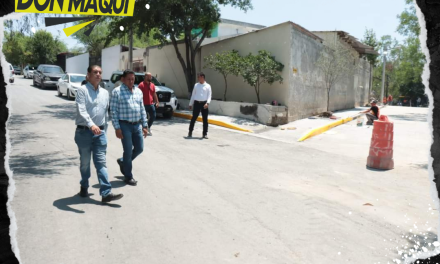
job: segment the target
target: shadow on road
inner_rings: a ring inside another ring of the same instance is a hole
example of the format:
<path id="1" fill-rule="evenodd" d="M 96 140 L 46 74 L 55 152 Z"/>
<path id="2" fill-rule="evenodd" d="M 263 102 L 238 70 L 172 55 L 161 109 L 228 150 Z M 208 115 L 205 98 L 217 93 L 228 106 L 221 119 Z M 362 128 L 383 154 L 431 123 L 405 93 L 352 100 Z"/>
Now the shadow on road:
<path id="1" fill-rule="evenodd" d="M 33 118 L 29 115 L 24 115 L 16 114 L 12 113 L 10 117 L 9 116 L 8 129 L 9 129 L 23 125 L 33 122 L 35 122 L 35 118 Z"/>
<path id="2" fill-rule="evenodd" d="M 50 177 L 59 174 L 61 170 L 63 170 L 68 167 L 77 166 L 78 161 L 78 157 L 67 157 L 59 151 L 48 154 L 46 153 L 34 155 L 28 155 L 14 156 L 10 158 L 10 166 L 14 173 L 14 176 L 27 176 L 46 177 Z"/>
<path id="3" fill-rule="evenodd" d="M 60 119 L 64 119 L 75 120 L 76 116 L 76 108 L 74 104 L 70 104 L 64 104 L 48 105 L 44 106 L 50 110 L 43 110 L 36 113 L 34 114 L 37 115 L 47 115 L 53 118 Z"/>
<path id="4" fill-rule="evenodd" d="M 93 194 L 89 195 L 89 197 L 82 197 L 77 194 L 71 197 L 64 198 L 54 201 L 53 206 L 57 207 L 60 210 L 72 212 L 77 213 L 85 213 L 85 211 L 69 207 L 73 205 L 90 204 L 102 206 L 108 206 L 114 208 L 121 208 L 121 205 L 115 204 L 103 204 L 100 202 L 90 198 Z"/>
<path id="5" fill-rule="evenodd" d="M 64 95 L 60 97 L 61 96 L 55 95 L 53 96 L 56 97 L 65 101 L 70 102 L 74 102 L 74 98 L 73 100 L 69 100 L 66 95 L 65 97 Z"/>
<path id="6" fill-rule="evenodd" d="M 124 180 L 124 177 L 120 176 L 115 177 L 120 180 L 109 181 L 111 182 L 110 183 L 113 189 L 114 188 L 119 188 L 123 187 L 127 185 L 123 180 Z M 98 189 L 100 188 L 100 184 L 96 184 L 91 187 Z"/>
<path id="7" fill-rule="evenodd" d="M 183 138 L 187 140 L 203 140 L 203 137 L 190 137 L 184 136 Z"/>
<path id="8" fill-rule="evenodd" d="M 366 169 L 371 171 L 380 172 L 386 172 L 390 170 L 383 170 L 379 169 L 371 168 L 367 166 L 366 165 Z"/>
<path id="9" fill-rule="evenodd" d="M 170 119 L 165 118 L 161 117 L 157 117 L 152 127 L 157 126 L 168 126 L 178 124 L 186 124 L 190 121 L 189 120 L 173 117 Z"/>

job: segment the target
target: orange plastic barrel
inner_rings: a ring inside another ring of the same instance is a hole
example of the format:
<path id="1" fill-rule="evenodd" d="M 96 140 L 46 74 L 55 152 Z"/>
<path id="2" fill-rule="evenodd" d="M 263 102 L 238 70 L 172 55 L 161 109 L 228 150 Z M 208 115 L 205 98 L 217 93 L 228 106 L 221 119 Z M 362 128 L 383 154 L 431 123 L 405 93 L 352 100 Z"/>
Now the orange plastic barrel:
<path id="1" fill-rule="evenodd" d="M 370 147 L 369 155 L 367 161 L 367 167 L 376 169 L 385 170 L 389 170 L 394 168 L 393 151 L 394 124 L 388 120 L 388 117 L 382 114 L 379 119 L 374 121 L 372 136 Z"/>

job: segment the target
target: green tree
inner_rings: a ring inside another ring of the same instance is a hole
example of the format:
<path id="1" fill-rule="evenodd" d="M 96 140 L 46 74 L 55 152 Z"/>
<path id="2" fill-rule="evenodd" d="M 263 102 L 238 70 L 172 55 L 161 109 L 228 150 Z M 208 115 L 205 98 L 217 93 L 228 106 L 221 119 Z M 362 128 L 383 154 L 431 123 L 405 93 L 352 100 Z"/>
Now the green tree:
<path id="1" fill-rule="evenodd" d="M 233 51 L 228 51 L 220 53 L 216 53 L 215 55 L 210 55 L 204 58 L 206 63 L 204 68 L 208 68 L 213 69 L 218 72 L 221 73 L 224 78 L 225 83 L 224 100 L 225 101 L 227 100 L 226 97 L 228 87 L 227 82 L 227 77 L 230 75 L 238 76 L 240 73 L 242 62 L 242 58 L 236 50 L 231 50 Z"/>
<path id="2" fill-rule="evenodd" d="M 325 46 L 321 52 L 316 64 L 317 68 L 323 73 L 325 87 L 327 91 L 327 111 L 329 111 L 330 93 L 336 82 L 337 82 L 344 77 L 350 75 L 355 67 L 353 67 L 353 62 L 354 58 L 350 50 L 338 41 L 334 43 L 329 43 Z"/>
<path id="3" fill-rule="evenodd" d="M 396 67 L 396 74 L 398 82 L 400 94 L 402 95 L 409 96 L 413 99 L 425 96 L 424 88 L 421 77 L 426 59 L 421 49 L 420 41 L 418 37 L 420 33 L 420 27 L 416 13 L 414 2 L 410 0 L 405 0 L 408 6 L 398 17 L 400 23 L 397 29 L 397 32 L 406 37 L 400 50 L 398 67 Z"/>
<path id="4" fill-rule="evenodd" d="M 121 25 L 126 29 L 132 28 L 136 32 L 138 36 L 150 33 L 153 28 L 159 30 L 154 35 L 154 39 L 159 40 L 162 45 L 168 44 L 170 40 L 173 45 L 178 59 L 182 67 L 185 76 L 189 94 L 191 93 L 196 80 L 196 56 L 204 39 L 213 28 L 215 24 L 220 21 L 220 5 L 228 5 L 239 8 L 246 11 L 252 7 L 250 0 L 137 0 L 133 17 L 116 17 L 112 19 L 110 26 L 110 33 L 107 39 L 107 43 L 124 32 L 119 29 Z M 183 35 L 184 37 L 182 41 L 185 46 L 183 55 L 178 46 L 178 39 Z M 145 9 L 146 3 L 152 7 Z"/>
<path id="5" fill-rule="evenodd" d="M 416 8 L 415 8 L 413 0 L 405 0 L 405 1 L 408 6 L 401 14 L 396 17 L 399 19 L 399 25 L 397 29 L 397 33 L 398 32 L 402 35 L 410 37 L 418 37 L 420 33 L 420 26 L 418 22 L 418 18 L 416 12 Z"/>
<path id="6" fill-rule="evenodd" d="M 79 55 L 85 52 L 85 48 L 81 46 L 76 46 L 74 47 L 70 49 L 69 48 L 69 52 L 74 54 L 75 56 L 78 55 Z"/>
<path id="7" fill-rule="evenodd" d="M 5 57 L 8 62 L 14 65 L 18 65 L 22 68 L 28 63 L 32 62 L 32 54 L 29 50 L 29 45 L 30 37 L 23 34 L 19 32 L 5 32 L 4 36 L 3 53 Z"/>
<path id="8" fill-rule="evenodd" d="M 366 29 L 365 34 L 364 32 L 364 37 L 362 41 L 363 43 L 372 47 L 373 47 L 374 50 L 377 50 L 379 44 L 375 33 L 373 29 Z M 367 59 L 373 67 L 376 67 L 377 65 L 377 61 L 378 55 L 372 54 L 367 54 L 366 57 Z"/>
<path id="9" fill-rule="evenodd" d="M 33 56 L 32 62 L 36 64 L 53 64 L 56 60 L 56 55 L 62 52 L 66 52 L 67 48 L 65 44 L 57 38 L 54 38 L 51 33 L 43 30 L 38 30 L 31 38 L 29 44 L 29 49 Z"/>
<path id="10" fill-rule="evenodd" d="M 105 48 L 115 45 L 120 44 L 126 44 L 124 40 L 128 39 L 127 32 L 123 31 L 124 34 L 118 34 L 119 38 L 116 37 L 107 42 L 106 41 L 107 36 L 110 34 L 109 23 L 109 19 L 101 19 L 100 23 L 97 23 L 95 27 L 89 36 L 85 35 L 85 33 L 90 27 L 86 27 L 73 34 L 73 37 L 79 41 L 80 43 L 84 45 L 86 52 L 89 52 L 90 56 L 95 57 L 101 56 L 101 51 Z M 158 31 L 153 29 L 149 35 L 145 34 L 140 36 L 133 36 L 133 47 L 147 47 L 159 44 L 159 41 L 155 40 L 152 36 Z M 74 24 L 84 23 L 84 21 L 79 21 Z"/>
<path id="11" fill-rule="evenodd" d="M 284 65 L 281 63 L 276 61 L 274 57 L 267 51 L 263 50 L 260 50 L 257 55 L 250 54 L 243 58 L 241 73 L 244 79 L 250 86 L 254 87 L 257 97 L 258 103 L 261 103 L 260 96 L 260 89 L 262 83 L 267 83 L 271 86 L 274 82 L 278 82 L 282 83 L 283 79 L 279 72 L 283 71 Z"/>

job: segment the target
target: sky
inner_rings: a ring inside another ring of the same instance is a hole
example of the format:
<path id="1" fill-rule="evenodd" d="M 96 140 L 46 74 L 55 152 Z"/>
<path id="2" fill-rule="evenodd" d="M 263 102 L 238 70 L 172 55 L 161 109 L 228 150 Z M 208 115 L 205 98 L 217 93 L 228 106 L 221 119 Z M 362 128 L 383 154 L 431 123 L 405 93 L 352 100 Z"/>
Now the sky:
<path id="1" fill-rule="evenodd" d="M 311 31 L 342 30 L 361 40 L 367 27 L 374 30 L 378 38 L 384 35 L 390 35 L 398 40 L 404 40 L 396 31 L 399 22 L 397 16 L 406 8 L 405 0 L 306 0 L 252 0 L 253 9 L 245 13 L 243 11 L 227 6 L 221 8 L 221 14 L 222 18 L 251 23 L 266 26 L 270 26 L 282 23 L 287 21 L 291 21 Z M 72 37 L 66 37 L 62 30 L 64 25 L 47 27 L 48 31 L 55 35 L 59 35 L 69 48 L 76 46 L 82 46 Z"/>

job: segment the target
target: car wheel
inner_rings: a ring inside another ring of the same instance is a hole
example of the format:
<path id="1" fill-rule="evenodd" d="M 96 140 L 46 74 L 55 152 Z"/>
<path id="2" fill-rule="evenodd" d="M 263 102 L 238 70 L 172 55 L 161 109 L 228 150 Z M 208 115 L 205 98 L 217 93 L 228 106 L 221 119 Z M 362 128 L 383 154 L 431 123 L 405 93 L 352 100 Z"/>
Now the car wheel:
<path id="1" fill-rule="evenodd" d="M 41 82 L 40 85 L 41 89 L 45 89 L 46 88 L 44 82 Z"/>
<path id="2" fill-rule="evenodd" d="M 170 119 L 173 115 L 173 111 L 168 111 L 170 112 L 166 112 L 163 114 L 164 118 Z"/>
<path id="3" fill-rule="evenodd" d="M 35 88 L 36 85 L 35 78 L 33 78 L 33 85 Z"/>
<path id="4" fill-rule="evenodd" d="M 60 97 L 62 97 L 63 94 L 61 93 L 58 85 L 57 86 L 57 95 Z"/>
<path id="5" fill-rule="evenodd" d="M 73 98 L 72 97 L 69 89 L 68 88 L 66 94 L 67 92 L 67 99 L 69 100 L 73 100 Z"/>

